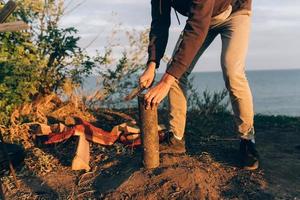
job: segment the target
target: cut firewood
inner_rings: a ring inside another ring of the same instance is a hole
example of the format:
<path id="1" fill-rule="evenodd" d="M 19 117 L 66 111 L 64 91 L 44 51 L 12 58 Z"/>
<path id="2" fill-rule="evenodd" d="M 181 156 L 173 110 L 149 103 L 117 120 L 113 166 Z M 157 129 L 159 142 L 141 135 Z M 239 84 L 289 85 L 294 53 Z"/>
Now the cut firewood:
<path id="1" fill-rule="evenodd" d="M 130 141 L 131 140 L 135 140 L 137 139 L 142 135 L 138 134 L 129 134 L 131 135 L 126 135 L 126 139 Z"/>
<path id="2" fill-rule="evenodd" d="M 90 161 L 90 148 L 89 143 L 86 138 L 85 135 L 85 133 L 80 133 L 79 136 L 78 146 L 77 147 L 76 154 L 72 162 L 72 170 L 84 170 L 89 171 L 90 169 L 89 163 Z"/>
<path id="3" fill-rule="evenodd" d="M 56 124 L 55 124 L 48 126 L 50 125 L 44 124 L 38 124 L 34 131 L 33 131 L 36 136 L 44 136 L 48 135 L 52 133 L 58 133 L 63 132 L 66 127 L 64 124 L 60 123 Z"/>
<path id="4" fill-rule="evenodd" d="M 48 134 L 52 133 L 51 127 L 49 125 L 43 124 L 39 124 L 35 131 L 34 132 L 36 136 L 50 135 Z"/>
<path id="5" fill-rule="evenodd" d="M 63 131 L 64 131 L 64 130 L 66 127 L 64 124 L 60 123 L 56 124 L 54 124 L 50 126 L 52 132 L 55 133 L 59 133 Z"/>

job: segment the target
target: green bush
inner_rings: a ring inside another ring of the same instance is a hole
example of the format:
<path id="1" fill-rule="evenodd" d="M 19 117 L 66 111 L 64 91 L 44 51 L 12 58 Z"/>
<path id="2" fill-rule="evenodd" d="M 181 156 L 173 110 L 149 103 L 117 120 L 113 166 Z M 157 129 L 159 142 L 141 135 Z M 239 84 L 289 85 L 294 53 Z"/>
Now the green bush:
<path id="1" fill-rule="evenodd" d="M 228 112 L 228 107 L 229 101 L 225 99 L 228 95 L 228 90 L 224 89 L 220 91 L 214 91 L 212 92 L 206 89 L 202 94 L 199 94 L 199 93 L 193 84 L 192 84 L 194 77 L 191 77 L 190 81 L 188 83 L 188 97 L 187 102 L 188 100 L 188 106 L 189 110 L 197 111 L 198 113 L 202 115 L 207 116 L 211 114 L 221 113 L 225 113 Z"/>
<path id="2" fill-rule="evenodd" d="M 60 91 L 66 80 L 70 80 L 75 84 L 82 83 L 84 77 L 90 74 L 95 64 L 93 60 L 78 44 L 80 38 L 76 36 L 77 31 L 74 27 L 66 28 L 61 28 L 57 25 L 63 13 L 63 4 L 59 1 L 52 1 L 45 4 L 44 1 L 30 1 L 17 1 L 18 5 L 18 10 L 8 19 L 12 21 L 22 20 L 28 23 L 32 27 L 30 30 L 21 32 L 12 32 L 0 33 L 0 114 L 0 122 L 4 123 L 14 108 L 24 102 L 32 101 L 37 96 L 44 95 Z"/>

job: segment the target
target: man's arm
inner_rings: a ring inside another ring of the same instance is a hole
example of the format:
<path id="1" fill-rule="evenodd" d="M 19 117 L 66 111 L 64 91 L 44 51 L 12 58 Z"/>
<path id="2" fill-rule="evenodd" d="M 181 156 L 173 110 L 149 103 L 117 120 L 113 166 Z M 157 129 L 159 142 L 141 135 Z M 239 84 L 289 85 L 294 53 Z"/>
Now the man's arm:
<path id="1" fill-rule="evenodd" d="M 160 61 L 164 55 L 168 39 L 170 23 L 170 14 L 171 6 L 169 1 L 151 0 L 151 13 L 152 17 L 151 28 L 149 36 L 149 41 L 148 52 L 149 56 L 146 69 L 140 78 L 139 82 L 140 87 L 147 88 L 151 85 L 154 79 L 155 75 L 155 69 L 159 67 Z"/>
<path id="2" fill-rule="evenodd" d="M 175 79 L 179 79 L 182 75 L 188 68 L 195 56 L 197 52 L 202 45 L 207 35 L 211 20 L 212 17 L 215 0 L 193 0 L 192 3 L 189 16 L 184 30 L 183 39 L 180 45 L 178 50 L 173 57 L 171 64 L 171 66 L 163 76 L 160 82 L 156 86 L 149 90 L 145 96 L 145 100 L 147 104 L 147 108 L 149 108 L 160 103 L 165 97 L 168 93 L 172 84 L 177 80 Z"/>
<path id="3" fill-rule="evenodd" d="M 160 64 L 160 61 L 164 55 L 166 47 L 168 40 L 170 23 L 170 16 L 171 6 L 169 1 L 151 0 L 151 13 L 152 17 L 151 28 L 149 36 L 149 41 L 148 52 L 149 56 L 148 61 L 147 63 L 154 62 L 156 63 L 156 68 L 158 68 Z"/>
<path id="4" fill-rule="evenodd" d="M 209 28 L 214 8 L 215 0 L 193 0 L 190 10 L 189 16 L 185 26 L 182 41 L 177 51 L 173 57 L 173 59 L 171 63 L 171 67 L 167 71 L 167 73 L 173 76 L 178 79 L 182 76 L 182 75 L 188 68 L 192 62 L 197 52 L 202 45 L 207 35 Z"/>

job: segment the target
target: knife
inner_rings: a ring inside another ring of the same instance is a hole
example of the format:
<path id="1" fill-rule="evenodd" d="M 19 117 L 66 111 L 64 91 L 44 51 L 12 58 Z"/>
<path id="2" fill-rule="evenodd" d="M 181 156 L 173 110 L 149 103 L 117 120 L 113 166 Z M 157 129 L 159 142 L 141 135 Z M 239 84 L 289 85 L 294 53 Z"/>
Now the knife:
<path id="1" fill-rule="evenodd" d="M 141 87 L 139 84 L 139 86 L 132 90 L 130 94 L 125 97 L 125 100 L 128 101 L 132 100 L 133 99 L 140 94 L 145 90 L 148 89 L 144 87 Z M 155 73 L 153 80 L 151 84 L 151 85 L 147 88 L 151 88 L 153 85 L 155 81 L 154 82 L 156 75 Z"/>
<path id="2" fill-rule="evenodd" d="M 130 94 L 125 97 L 125 100 L 128 101 L 132 100 L 133 99 L 138 95 L 142 93 L 146 88 L 138 86 L 139 87 L 134 88 L 130 93 Z"/>

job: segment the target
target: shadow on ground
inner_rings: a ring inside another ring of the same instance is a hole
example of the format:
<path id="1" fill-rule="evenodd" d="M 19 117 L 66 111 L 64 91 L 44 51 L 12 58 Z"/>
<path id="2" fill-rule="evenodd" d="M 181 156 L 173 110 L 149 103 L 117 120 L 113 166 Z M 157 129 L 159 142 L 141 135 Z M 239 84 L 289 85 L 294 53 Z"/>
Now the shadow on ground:
<path id="1" fill-rule="evenodd" d="M 111 163 L 111 165 L 108 169 L 104 170 L 101 171 L 101 172 L 96 178 L 93 184 L 94 189 L 96 190 L 96 194 L 100 195 L 101 197 L 101 194 L 105 194 L 116 189 L 126 181 L 134 172 L 139 171 L 142 167 L 142 160 L 141 149 L 137 149 L 133 155 L 129 155 L 119 156 L 108 161 L 102 164 L 104 166 L 110 163 Z"/>

